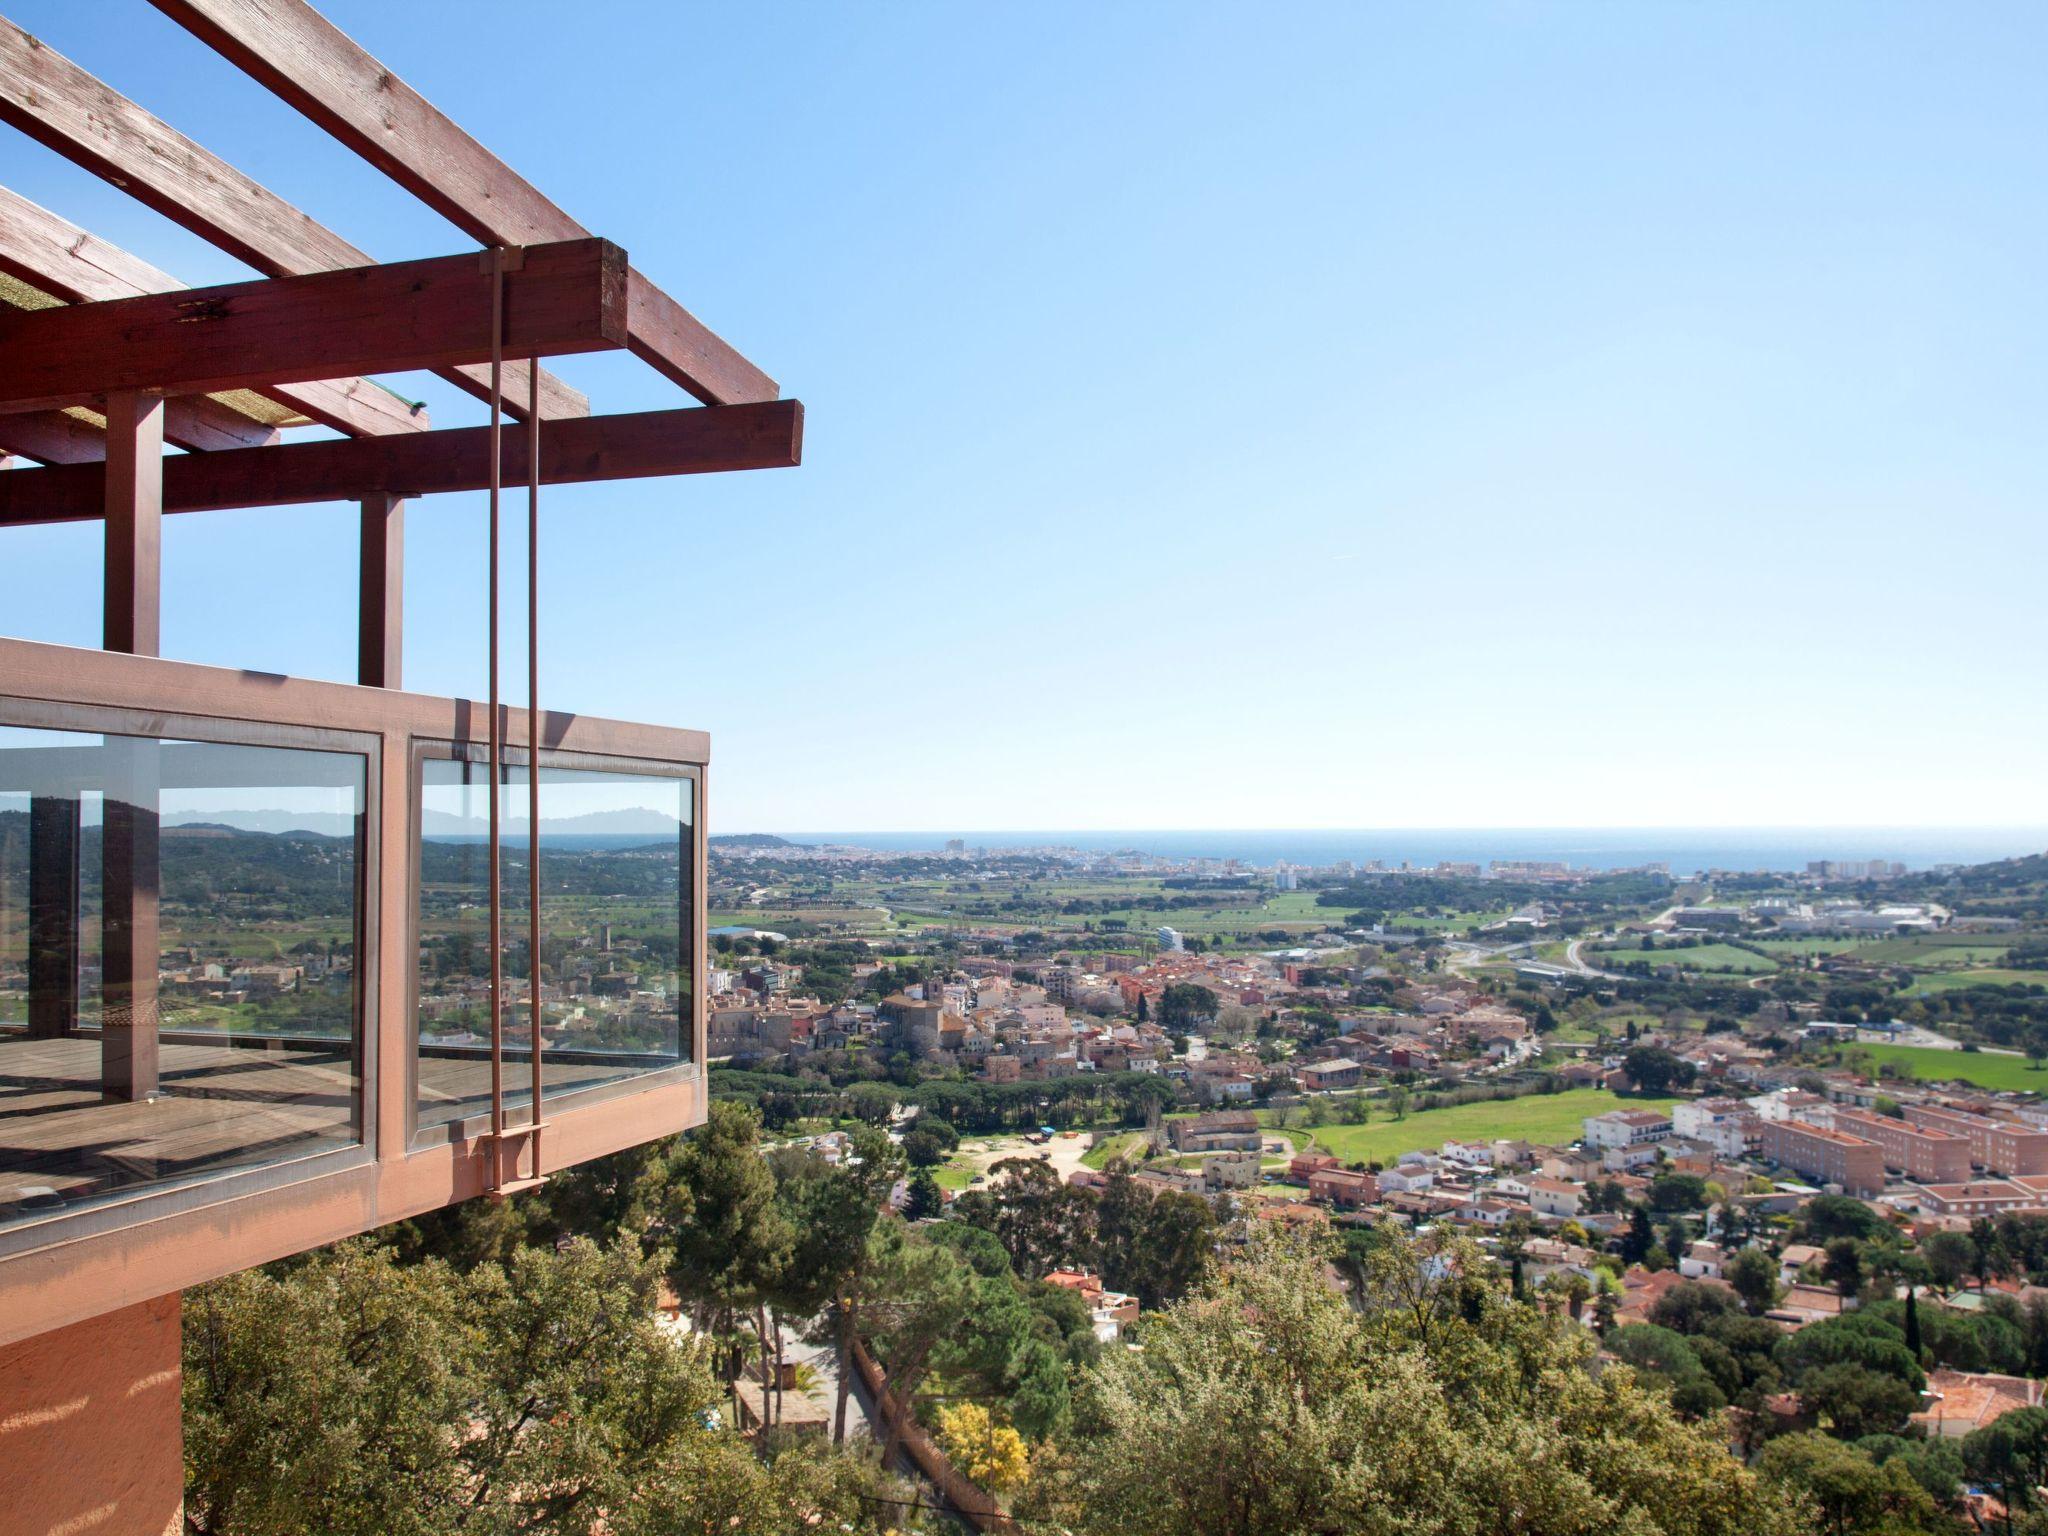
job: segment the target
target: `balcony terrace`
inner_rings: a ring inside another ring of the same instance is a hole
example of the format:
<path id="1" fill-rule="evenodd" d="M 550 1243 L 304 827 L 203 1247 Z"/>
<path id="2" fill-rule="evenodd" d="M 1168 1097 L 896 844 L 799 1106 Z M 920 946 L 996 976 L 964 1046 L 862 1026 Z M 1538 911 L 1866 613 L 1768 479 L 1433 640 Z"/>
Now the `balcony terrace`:
<path id="1" fill-rule="evenodd" d="M 515 708 L 500 688 L 500 503 L 520 489 L 532 552 L 545 485 L 796 465 L 803 408 L 632 265 L 496 159 L 301 0 L 154 0 L 158 8 L 474 239 L 482 249 L 383 265 L 5 19 L 0 19 L 0 118 L 260 273 L 200 291 L 0 188 L 0 466 L 0 528 L 95 519 L 105 527 L 103 650 L 0 638 L 0 1416 L 11 1480 L 40 1517 L 156 1536 L 172 1517 L 179 1475 L 176 1375 L 177 1293 L 189 1285 L 473 1197 L 514 1193 L 561 1167 L 696 1125 L 703 1117 L 705 736 L 545 709 L 537 695 L 539 553 L 528 554 L 526 695 Z M 341 500 L 360 506 L 356 683 L 326 682 L 184 663 L 158 656 L 163 516 Z M 490 531 L 476 555 L 491 596 L 483 699 L 436 698 L 402 691 L 405 502 L 442 491 L 487 494 Z M 626 349 L 694 399 L 683 408 L 599 416 L 543 360 Z M 487 425 L 442 430 L 373 375 L 430 369 L 489 405 Z"/>

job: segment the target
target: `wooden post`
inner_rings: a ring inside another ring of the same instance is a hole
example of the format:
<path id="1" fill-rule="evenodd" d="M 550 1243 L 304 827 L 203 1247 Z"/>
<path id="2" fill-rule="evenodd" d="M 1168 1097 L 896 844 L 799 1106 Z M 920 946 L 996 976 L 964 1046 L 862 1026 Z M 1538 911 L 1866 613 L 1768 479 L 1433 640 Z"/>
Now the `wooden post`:
<path id="1" fill-rule="evenodd" d="M 109 736 L 103 751 L 106 766 L 102 839 L 102 1093 L 110 1099 L 145 1100 L 157 1092 L 159 937 L 159 745 L 153 740 Z M 105 649 L 154 656 L 160 648 L 163 402 L 160 398 L 117 392 L 107 400 Z"/>
<path id="2" fill-rule="evenodd" d="M 53 1038 L 70 1034 L 75 1027 L 79 973 L 80 801 L 74 796 L 32 795 L 30 802 L 28 924 L 29 954 L 28 1032 L 32 1037 Z"/>
<path id="3" fill-rule="evenodd" d="M 104 649 L 141 655 L 160 653 L 160 621 L 163 407 L 162 398 L 124 393 L 108 396 L 104 500 L 105 512 L 105 570 Z"/>
<path id="4" fill-rule="evenodd" d="M 359 578 L 359 684 L 393 690 L 402 686 L 402 646 L 404 499 L 380 491 L 364 497 L 360 504 L 361 526 Z"/>

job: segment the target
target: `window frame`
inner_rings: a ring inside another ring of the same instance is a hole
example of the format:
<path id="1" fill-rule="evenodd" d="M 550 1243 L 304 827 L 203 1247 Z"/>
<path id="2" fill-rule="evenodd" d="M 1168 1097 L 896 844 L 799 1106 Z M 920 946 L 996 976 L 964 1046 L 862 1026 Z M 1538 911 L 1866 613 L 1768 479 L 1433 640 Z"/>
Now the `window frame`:
<path id="1" fill-rule="evenodd" d="M 539 754 L 540 768 L 612 773 L 687 781 L 693 786 L 690 837 L 692 873 L 689 1007 L 682 1040 L 685 1055 L 676 1063 L 589 1087 L 542 1091 L 542 1121 L 548 1109 L 578 1110 L 699 1077 L 705 1071 L 705 867 L 704 764 L 545 747 Z M 488 765 L 489 743 L 414 735 L 409 739 L 407 845 L 409 898 L 406 919 L 408 969 L 405 1032 L 405 1146 L 408 1153 L 489 1138 L 491 1127 L 489 1111 L 423 1125 L 419 1117 L 419 1025 L 423 818 L 426 762 L 435 761 Z M 530 760 L 527 747 L 508 743 L 501 748 L 505 768 L 524 768 Z M 507 1120 L 508 1130 L 522 1129 L 528 1122 Z"/>
<path id="2" fill-rule="evenodd" d="M 164 1184 L 143 1183 L 96 1200 L 82 1209 L 25 1215 L 0 1224 L 0 1259 L 375 1163 L 376 1159 L 377 1094 L 380 1024 L 375 979 L 382 960 L 377 948 L 382 883 L 377 829 L 382 801 L 382 738 L 373 732 L 0 695 L 0 727 L 134 737 L 162 742 L 193 741 L 212 745 L 320 751 L 356 756 L 362 763 L 363 802 L 357 832 L 353 1044 L 356 1085 L 353 1145 L 282 1157 L 256 1166 L 193 1173 Z"/>

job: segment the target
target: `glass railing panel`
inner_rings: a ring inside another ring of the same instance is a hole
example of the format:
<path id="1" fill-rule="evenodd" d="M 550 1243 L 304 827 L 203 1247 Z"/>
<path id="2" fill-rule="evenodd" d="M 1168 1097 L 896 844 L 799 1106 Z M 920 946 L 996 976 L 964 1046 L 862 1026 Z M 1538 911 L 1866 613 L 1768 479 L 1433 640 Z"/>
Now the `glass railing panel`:
<path id="1" fill-rule="evenodd" d="M 615 1083 L 690 1060 L 694 1028 L 696 809 L 694 780 L 677 771 L 574 767 L 543 759 L 540 787 L 541 956 L 540 983 L 543 1092 L 549 1098 Z M 418 1120 L 423 1127 L 489 1114 L 488 771 L 484 763 L 445 755 L 422 759 L 419 836 L 419 968 L 416 1015 Z M 532 1031 L 529 975 L 527 766 L 522 761 L 501 768 L 501 855 L 504 1004 L 502 1098 L 513 1124 L 528 1119 L 531 1094 Z"/>
<path id="2" fill-rule="evenodd" d="M 361 1122 L 360 946 L 367 759 L 360 753 L 0 726 L 0 1224 L 76 1208 L 151 1186 L 178 1183 L 358 1144 Z"/>

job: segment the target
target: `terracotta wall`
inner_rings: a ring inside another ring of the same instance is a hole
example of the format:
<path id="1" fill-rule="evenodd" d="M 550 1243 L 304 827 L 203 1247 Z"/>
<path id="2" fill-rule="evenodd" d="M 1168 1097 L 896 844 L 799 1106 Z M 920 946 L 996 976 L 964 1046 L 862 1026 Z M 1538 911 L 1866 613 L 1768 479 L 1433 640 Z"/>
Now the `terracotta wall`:
<path id="1" fill-rule="evenodd" d="M 182 1441 L 180 1417 L 180 1297 L 174 1293 L 0 1348 L 0 1536 L 163 1536 L 182 1527 Z"/>

